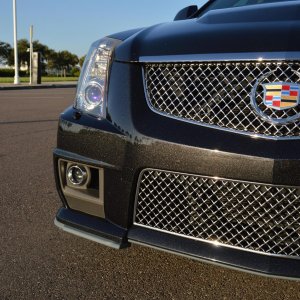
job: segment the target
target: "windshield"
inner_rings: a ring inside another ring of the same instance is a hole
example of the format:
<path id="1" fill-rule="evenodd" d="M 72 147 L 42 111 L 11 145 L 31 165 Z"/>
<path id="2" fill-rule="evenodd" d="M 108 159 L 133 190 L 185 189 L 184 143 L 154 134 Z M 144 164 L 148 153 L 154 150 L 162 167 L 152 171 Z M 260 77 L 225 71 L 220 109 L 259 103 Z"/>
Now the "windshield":
<path id="1" fill-rule="evenodd" d="M 231 8 L 245 6 L 249 5 L 262 4 L 280 2 L 293 1 L 297 1 L 295 0 L 284 0 L 286 1 L 280 0 L 214 0 L 216 1 L 211 1 L 206 4 L 201 11 L 201 15 L 206 12 L 210 10 L 220 9 L 227 8 Z"/>

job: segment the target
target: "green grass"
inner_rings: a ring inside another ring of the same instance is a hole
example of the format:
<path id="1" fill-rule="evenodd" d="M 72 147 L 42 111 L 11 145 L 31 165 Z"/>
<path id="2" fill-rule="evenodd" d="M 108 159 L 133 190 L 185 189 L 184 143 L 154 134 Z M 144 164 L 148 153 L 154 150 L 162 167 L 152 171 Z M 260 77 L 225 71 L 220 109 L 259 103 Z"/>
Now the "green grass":
<path id="1" fill-rule="evenodd" d="M 42 77 L 42 83 L 49 82 L 61 82 L 78 81 L 78 77 Z M 12 83 L 14 82 L 14 78 L 10 77 L 0 77 L 0 84 L 3 83 Z M 22 83 L 29 83 L 29 78 L 27 77 L 20 77 L 21 84 Z"/>

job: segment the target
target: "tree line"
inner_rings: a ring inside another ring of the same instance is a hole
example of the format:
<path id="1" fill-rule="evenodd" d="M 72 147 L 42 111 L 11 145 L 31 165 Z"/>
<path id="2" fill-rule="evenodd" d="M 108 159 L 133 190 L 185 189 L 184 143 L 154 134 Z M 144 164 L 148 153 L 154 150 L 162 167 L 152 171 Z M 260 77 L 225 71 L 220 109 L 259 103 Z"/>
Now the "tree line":
<path id="1" fill-rule="evenodd" d="M 46 70 L 50 70 L 63 71 L 69 73 L 80 72 L 78 65 L 81 67 L 84 61 L 84 57 L 79 58 L 77 55 L 70 52 L 66 50 L 60 51 L 56 51 L 43 44 L 37 40 L 33 42 L 33 51 L 41 53 L 42 61 L 42 67 L 44 74 Z M 0 64 L 5 65 L 14 66 L 14 50 L 12 46 L 8 43 L 0 41 Z M 18 52 L 19 68 L 21 65 L 25 66 L 25 65 L 29 66 L 30 62 L 29 49 L 30 45 L 28 40 L 24 39 L 20 39 L 18 42 Z"/>

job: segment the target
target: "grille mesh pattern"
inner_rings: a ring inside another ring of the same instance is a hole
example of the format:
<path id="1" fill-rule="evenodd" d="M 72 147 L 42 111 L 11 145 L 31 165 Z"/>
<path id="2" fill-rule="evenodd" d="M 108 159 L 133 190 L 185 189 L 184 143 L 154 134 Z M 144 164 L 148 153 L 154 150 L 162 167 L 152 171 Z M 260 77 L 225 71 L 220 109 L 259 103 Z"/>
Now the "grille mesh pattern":
<path id="1" fill-rule="evenodd" d="M 256 114 L 251 104 L 251 93 L 256 81 L 264 75 L 269 74 L 260 84 L 273 82 L 287 82 L 300 83 L 300 62 L 233 62 L 231 63 L 183 63 L 161 64 L 145 64 L 145 79 L 148 102 L 155 111 L 181 119 L 240 132 L 278 138 L 287 137 L 300 137 L 300 131 L 299 122 L 282 125 L 276 125 L 266 121 Z M 259 109 L 267 116 L 276 121 L 289 118 L 299 114 L 300 110 L 299 106 L 283 111 L 274 110 L 265 106 L 263 102 L 263 87 L 259 85 L 256 94 L 256 99 Z"/>
<path id="2" fill-rule="evenodd" d="M 153 170 L 144 170 L 140 178 L 136 207 L 135 224 L 186 236 L 192 238 L 209 241 L 270 254 L 293 256 L 300 256 L 300 190 L 296 188 L 267 185 L 221 179 Z"/>

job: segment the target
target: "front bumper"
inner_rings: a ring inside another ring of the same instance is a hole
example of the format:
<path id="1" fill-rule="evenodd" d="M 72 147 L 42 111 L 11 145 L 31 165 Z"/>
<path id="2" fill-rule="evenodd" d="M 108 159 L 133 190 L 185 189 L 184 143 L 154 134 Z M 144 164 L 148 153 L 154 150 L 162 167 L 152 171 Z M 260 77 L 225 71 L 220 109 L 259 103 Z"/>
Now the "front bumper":
<path id="1" fill-rule="evenodd" d="M 61 229 L 72 234 L 85 238 L 103 245 L 108 246 L 112 248 L 119 249 L 125 248 L 129 246 L 129 244 L 127 241 L 127 231 L 103 219 L 97 218 L 77 212 L 76 211 L 64 208 L 61 208 L 58 212 L 55 221 L 55 225 Z"/>
<path id="2" fill-rule="evenodd" d="M 54 162 L 57 187 L 65 207 L 58 212 L 57 219 L 58 225 L 68 231 L 79 230 L 82 237 L 85 233 L 92 234 L 94 240 L 108 245 L 111 241 L 116 248 L 122 248 L 128 246 L 130 242 L 143 244 L 187 256 L 252 272 L 273 276 L 293 278 L 300 278 L 300 261 L 297 256 L 293 258 L 280 255 L 250 251 L 246 249 L 229 247 L 221 244 L 214 244 L 199 240 L 150 229 L 134 224 L 136 191 L 139 177 L 142 171 L 148 168 L 236 180 L 282 186 L 300 186 L 300 162 L 299 158 L 300 144 L 299 140 L 281 141 L 258 139 L 202 127 L 161 116 L 151 111 L 144 100 L 144 89 L 137 89 L 136 86 L 143 86 L 140 67 L 134 65 L 114 63 L 112 70 L 108 103 L 108 120 L 98 120 L 83 114 L 79 119 L 74 117 L 75 110 L 71 107 L 62 114 L 59 125 L 57 148 L 54 153 Z M 65 199 L 59 183 L 58 164 L 59 158 L 104 169 L 104 201 L 105 219 L 93 217 L 70 209 Z"/>

